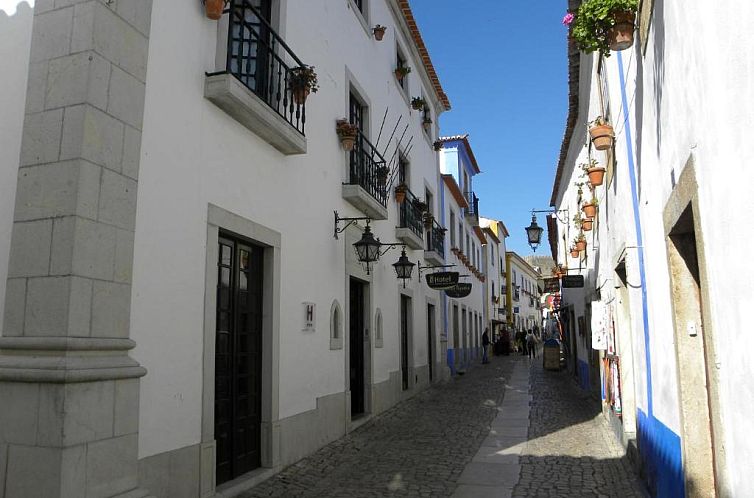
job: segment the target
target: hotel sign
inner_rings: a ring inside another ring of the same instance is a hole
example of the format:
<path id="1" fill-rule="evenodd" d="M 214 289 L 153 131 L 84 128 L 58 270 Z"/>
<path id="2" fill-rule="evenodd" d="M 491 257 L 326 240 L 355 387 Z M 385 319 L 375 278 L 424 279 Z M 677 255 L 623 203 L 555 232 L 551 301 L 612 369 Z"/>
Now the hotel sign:
<path id="1" fill-rule="evenodd" d="M 584 279 L 583 275 L 566 275 L 562 277 L 562 288 L 584 288 Z"/>
<path id="2" fill-rule="evenodd" d="M 426 275 L 426 281 L 429 287 L 433 289 L 440 290 L 448 289 L 458 284 L 459 278 L 459 272 L 438 272 Z"/>
<path id="3" fill-rule="evenodd" d="M 472 289 L 472 283 L 459 283 L 445 290 L 446 296 L 453 298 L 461 298 L 465 297 L 469 295 Z"/>

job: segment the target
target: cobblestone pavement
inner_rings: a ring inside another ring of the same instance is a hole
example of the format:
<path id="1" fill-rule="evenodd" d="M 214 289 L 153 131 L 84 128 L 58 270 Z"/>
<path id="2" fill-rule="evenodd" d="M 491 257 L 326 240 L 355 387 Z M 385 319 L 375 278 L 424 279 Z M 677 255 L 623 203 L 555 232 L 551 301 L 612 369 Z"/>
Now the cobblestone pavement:
<path id="1" fill-rule="evenodd" d="M 465 375 L 428 389 L 391 409 L 345 437 L 327 446 L 252 489 L 242 497 L 346 497 L 351 498 L 391 496 L 434 497 L 451 496 L 462 471 L 489 433 L 490 424 L 495 417 L 505 389 L 504 377 L 509 375 L 513 363 L 508 357 L 491 358 L 491 364 L 475 366 Z"/>
<path id="2" fill-rule="evenodd" d="M 473 368 L 465 375 L 427 390 L 389 410 L 343 438 L 330 444 L 245 493 L 241 498 L 278 497 L 337 497 L 360 498 L 391 496 L 427 497 L 472 496 L 495 497 L 647 497 L 599 411 L 599 403 L 587 398 L 564 372 L 545 372 L 541 366 L 541 359 L 531 360 L 531 404 L 524 412 L 529 413 L 528 443 L 522 431 L 522 449 L 516 452 L 513 447 L 490 453 L 486 460 L 478 458 L 497 432 L 501 417 L 504 425 L 508 409 L 501 405 L 515 365 L 530 361 L 519 356 L 492 358 L 490 364 Z M 505 456 L 520 465 L 520 475 L 483 476 L 477 486 L 459 485 L 459 478 L 479 461 L 497 461 L 498 456 Z M 506 480 L 503 486 L 484 488 L 488 477 Z M 521 416 L 511 412 L 513 418 Z"/>
<path id="3" fill-rule="evenodd" d="M 644 489 L 603 417 L 599 415 L 600 405 L 579 390 L 566 372 L 551 372 L 543 370 L 540 359 L 533 362 L 530 372 L 532 401 L 530 411 L 530 422 L 527 446 L 520 458 L 521 472 L 519 481 L 513 492 L 514 497 L 600 498 L 605 497 L 646 497 Z"/>

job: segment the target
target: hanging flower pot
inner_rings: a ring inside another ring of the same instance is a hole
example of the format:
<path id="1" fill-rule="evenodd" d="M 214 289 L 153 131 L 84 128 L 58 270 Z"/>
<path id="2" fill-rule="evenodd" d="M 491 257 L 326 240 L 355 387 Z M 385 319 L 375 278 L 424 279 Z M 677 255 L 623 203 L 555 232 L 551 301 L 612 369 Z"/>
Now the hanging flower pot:
<path id="1" fill-rule="evenodd" d="M 601 166 L 593 167 L 587 170 L 587 174 L 589 178 L 589 181 L 594 188 L 603 184 L 605 172 L 605 168 Z"/>
<path id="2" fill-rule="evenodd" d="M 635 22 L 634 24 L 635 14 L 631 11 L 620 11 L 614 13 L 614 24 L 607 32 L 609 48 L 614 51 L 622 51 L 632 46 L 634 41 L 634 36 Z"/>
<path id="3" fill-rule="evenodd" d="M 205 9 L 205 13 L 208 18 L 212 20 L 219 20 L 222 16 L 224 8 L 226 4 L 226 0 L 204 0 Z"/>
<path id="4" fill-rule="evenodd" d="M 570 253 L 571 257 L 576 258 L 580 257 L 579 256 L 580 251 L 574 246 L 571 250 Z"/>
<path id="5" fill-rule="evenodd" d="M 383 185 L 385 184 L 388 176 L 389 170 L 389 168 L 385 166 L 379 166 L 376 171 L 376 176 L 380 184 Z"/>
<path id="6" fill-rule="evenodd" d="M 593 227 L 593 219 L 587 218 L 582 221 L 581 227 L 583 231 L 591 231 Z"/>
<path id="7" fill-rule="evenodd" d="M 583 251 L 587 248 L 587 243 L 585 239 L 578 239 L 575 245 L 575 249 L 579 252 Z"/>
<path id="8" fill-rule="evenodd" d="M 288 85 L 291 91 L 292 97 L 296 105 L 304 105 L 309 94 L 312 92 L 317 93 L 318 87 L 317 75 L 313 66 L 302 65 L 291 69 L 288 74 Z"/>
<path id="9" fill-rule="evenodd" d="M 373 33 L 376 40 L 381 42 L 383 38 L 386 31 L 386 27 L 378 24 L 373 28 Z"/>
<path id="10" fill-rule="evenodd" d="M 395 69 L 394 74 L 395 72 L 395 77 L 400 81 L 402 81 L 405 77 L 405 76 L 411 72 L 411 68 L 407 66 L 400 66 Z"/>
<path id="11" fill-rule="evenodd" d="M 433 150 L 437 152 L 441 150 L 442 150 L 443 144 L 444 143 L 440 140 L 437 140 L 433 142 Z"/>
<path id="12" fill-rule="evenodd" d="M 611 148 L 613 144 L 614 132 L 613 127 L 606 123 L 601 117 L 596 119 L 589 131 L 594 147 L 598 150 L 607 150 Z"/>
<path id="13" fill-rule="evenodd" d="M 423 216 L 423 220 L 425 229 L 427 230 L 431 230 L 433 226 L 434 221 L 434 217 L 431 213 L 427 212 L 425 212 Z"/>
<path id="14" fill-rule="evenodd" d="M 414 97 L 411 102 L 411 106 L 413 110 L 421 110 L 425 109 L 426 105 L 426 101 L 423 98 L 419 97 Z"/>
<path id="15" fill-rule="evenodd" d="M 343 150 L 347 151 L 351 151 L 354 149 L 357 136 L 359 132 L 358 126 L 349 122 L 345 119 L 341 119 L 336 122 L 336 132 L 340 140 Z"/>
<path id="16" fill-rule="evenodd" d="M 584 203 L 582 207 L 582 211 L 583 211 L 586 218 L 590 218 L 593 219 L 596 215 L 596 209 L 597 205 L 595 201 L 594 200 L 589 203 Z"/>
<path id="17" fill-rule="evenodd" d="M 395 199 L 398 204 L 402 204 L 404 201 L 406 197 L 407 187 L 405 184 L 399 184 L 395 189 Z"/>

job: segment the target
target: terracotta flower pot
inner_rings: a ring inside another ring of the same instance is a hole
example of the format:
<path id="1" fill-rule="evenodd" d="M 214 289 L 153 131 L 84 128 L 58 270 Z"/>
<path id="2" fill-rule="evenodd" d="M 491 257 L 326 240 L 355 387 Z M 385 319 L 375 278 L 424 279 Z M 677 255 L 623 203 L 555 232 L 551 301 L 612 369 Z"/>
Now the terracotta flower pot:
<path id="1" fill-rule="evenodd" d="M 373 28 L 373 30 L 374 36 L 377 41 L 382 41 L 386 30 L 386 27 L 382 26 L 380 26 Z"/>
<path id="2" fill-rule="evenodd" d="M 204 0 L 205 10 L 206 17 L 212 20 L 219 20 L 222 16 L 225 5 L 225 0 Z"/>
<path id="3" fill-rule="evenodd" d="M 605 172 L 606 171 L 604 167 L 598 166 L 600 167 L 595 167 L 587 169 L 587 174 L 589 178 L 589 181 L 593 187 L 599 186 L 603 184 Z"/>
<path id="4" fill-rule="evenodd" d="M 395 69 L 394 74 L 395 72 L 395 77 L 400 81 L 402 81 L 404 79 L 405 75 L 400 69 Z"/>
<path id="5" fill-rule="evenodd" d="M 635 14 L 629 11 L 615 13 L 615 24 L 608 32 L 608 44 L 611 50 L 616 51 L 622 51 L 632 46 L 634 41 L 634 35 L 635 23 L 634 25 Z"/>
<path id="6" fill-rule="evenodd" d="M 292 93 L 294 102 L 298 105 L 304 105 L 308 96 L 310 93 L 310 89 L 307 87 L 302 87 L 298 88 L 293 88 Z"/>
<path id="7" fill-rule="evenodd" d="M 594 204 L 588 203 L 590 204 L 585 203 L 582 207 L 585 217 L 593 219 L 596 215 L 596 205 Z"/>
<path id="8" fill-rule="evenodd" d="M 582 221 L 581 229 L 585 231 L 591 231 L 593 228 L 593 220 L 591 219 L 586 219 Z"/>
<path id="9" fill-rule="evenodd" d="M 580 251 L 575 248 L 573 249 L 572 249 L 570 253 L 572 258 L 577 258 L 579 257 L 579 253 Z"/>
<path id="10" fill-rule="evenodd" d="M 586 240 L 578 240 L 575 245 L 575 249 L 579 252 L 586 250 L 587 244 Z"/>
<path id="11" fill-rule="evenodd" d="M 402 204 L 404 201 L 406 196 L 406 192 L 402 190 L 396 190 L 395 193 L 395 199 L 398 204 Z"/>
<path id="12" fill-rule="evenodd" d="M 341 145 L 343 150 L 346 151 L 351 151 L 354 149 L 355 145 L 355 137 L 345 135 L 340 137 Z"/>
<path id="13" fill-rule="evenodd" d="M 611 148 L 613 143 L 613 126 L 606 124 L 593 126 L 589 131 L 593 144 L 597 150 L 607 150 Z"/>

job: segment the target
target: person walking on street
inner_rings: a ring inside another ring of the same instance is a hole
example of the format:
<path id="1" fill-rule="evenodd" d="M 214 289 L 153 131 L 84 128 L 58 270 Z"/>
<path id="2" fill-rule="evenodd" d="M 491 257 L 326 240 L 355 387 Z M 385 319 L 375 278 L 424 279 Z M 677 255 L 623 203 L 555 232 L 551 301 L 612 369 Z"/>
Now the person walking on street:
<path id="1" fill-rule="evenodd" d="M 530 329 L 526 336 L 526 350 L 527 348 L 529 358 L 536 358 L 536 337 Z"/>
<path id="2" fill-rule="evenodd" d="M 489 363 L 488 356 L 488 352 L 490 341 L 488 332 L 488 328 L 485 328 L 482 336 L 483 356 L 482 363 L 485 364 Z"/>

